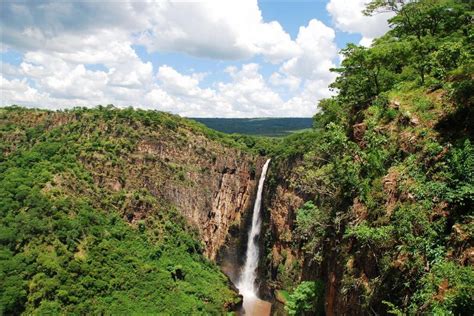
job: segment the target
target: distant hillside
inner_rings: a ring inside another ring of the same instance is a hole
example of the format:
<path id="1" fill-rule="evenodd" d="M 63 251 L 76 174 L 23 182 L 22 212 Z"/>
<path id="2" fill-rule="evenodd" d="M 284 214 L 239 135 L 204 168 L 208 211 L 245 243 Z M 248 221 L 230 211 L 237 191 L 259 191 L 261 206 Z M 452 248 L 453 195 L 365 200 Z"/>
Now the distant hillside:
<path id="1" fill-rule="evenodd" d="M 251 135 L 274 136 L 284 136 L 293 133 L 293 132 L 311 128 L 312 124 L 312 118 L 192 118 L 208 127 L 224 133 L 237 133 Z"/>

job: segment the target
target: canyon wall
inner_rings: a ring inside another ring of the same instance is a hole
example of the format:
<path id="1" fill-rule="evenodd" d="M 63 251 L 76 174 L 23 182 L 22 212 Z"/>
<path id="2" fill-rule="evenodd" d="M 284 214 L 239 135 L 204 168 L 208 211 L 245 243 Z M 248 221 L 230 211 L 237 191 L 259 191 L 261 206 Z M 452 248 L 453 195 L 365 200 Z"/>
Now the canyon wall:
<path id="1" fill-rule="evenodd" d="M 90 166 L 89 170 L 96 175 L 97 179 L 112 190 L 131 190 L 146 189 L 165 203 L 176 208 L 192 227 L 198 230 L 200 238 L 204 243 L 204 253 L 209 259 L 214 260 L 219 249 L 224 243 L 231 225 L 240 225 L 242 214 L 252 206 L 253 196 L 256 190 L 256 184 L 263 160 L 235 148 L 229 147 L 183 128 L 177 133 L 155 131 L 150 135 L 139 140 L 134 151 L 129 155 L 126 170 L 117 166 L 104 172 L 108 175 L 104 178 L 96 172 L 102 168 L 90 160 L 85 163 Z M 147 209 L 135 208 L 126 211 L 126 215 L 131 223 L 145 219 L 148 215 Z"/>
<path id="2" fill-rule="evenodd" d="M 325 232 L 325 237 L 321 251 L 321 257 L 315 259 L 314 255 L 304 251 L 303 242 L 296 231 L 296 212 L 305 202 L 314 200 L 315 196 L 303 192 L 299 186 L 294 184 L 300 175 L 301 160 L 287 160 L 285 161 L 276 161 L 269 175 L 269 179 L 265 194 L 265 214 L 264 237 L 262 242 L 263 248 L 261 260 L 261 277 L 265 282 L 265 287 L 261 288 L 268 295 L 272 295 L 277 301 L 281 299 L 277 293 L 281 290 L 290 290 L 304 280 L 321 280 L 324 284 L 324 311 L 326 315 L 361 315 L 365 313 L 362 304 L 357 300 L 362 291 L 355 288 L 345 291 L 344 286 L 344 275 L 354 273 L 356 269 L 364 276 L 364 271 L 373 269 L 372 260 L 366 257 L 367 253 L 362 253 L 354 257 L 350 257 L 351 244 L 343 240 L 343 235 L 336 231 L 329 230 Z"/>
<path id="3" fill-rule="evenodd" d="M 261 276 L 268 280 L 269 289 L 276 289 L 290 286 L 299 280 L 301 276 L 301 268 L 303 260 L 302 251 L 293 243 L 294 235 L 293 231 L 296 214 L 296 210 L 304 203 L 304 196 L 291 187 L 292 178 L 297 174 L 292 172 L 296 165 L 287 161 L 283 162 L 279 161 L 275 161 L 270 170 L 265 192 L 264 207 L 264 234 L 261 271 L 267 274 Z"/>
<path id="4" fill-rule="evenodd" d="M 153 192 L 177 207 L 190 224 L 198 229 L 201 237 L 205 244 L 205 255 L 213 261 L 219 249 L 224 243 L 231 226 L 240 225 L 243 213 L 252 207 L 256 186 L 263 160 L 233 148 L 229 148 L 200 136 L 188 135 L 182 143 L 178 144 L 172 140 L 154 139 L 147 139 L 139 144 L 137 152 L 138 156 L 152 156 L 161 161 L 171 163 L 178 171 L 180 179 L 176 181 L 169 179 L 149 181 L 145 184 Z"/>

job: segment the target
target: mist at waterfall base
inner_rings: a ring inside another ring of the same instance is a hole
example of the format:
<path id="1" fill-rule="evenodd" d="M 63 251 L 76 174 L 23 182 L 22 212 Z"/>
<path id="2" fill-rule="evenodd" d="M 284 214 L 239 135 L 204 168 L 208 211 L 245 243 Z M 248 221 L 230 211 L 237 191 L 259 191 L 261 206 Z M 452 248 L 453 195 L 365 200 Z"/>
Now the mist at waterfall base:
<path id="1" fill-rule="evenodd" d="M 257 237 L 260 233 L 261 227 L 260 208 L 261 210 L 263 188 L 267 171 L 270 162 L 269 158 L 265 163 L 262 169 L 261 175 L 259 180 L 257 194 L 253 210 L 251 229 L 248 234 L 246 257 L 245 263 L 240 276 L 237 286 L 243 297 L 243 306 L 244 310 L 248 315 L 254 302 L 259 300 L 257 294 L 258 290 L 255 284 L 257 274 L 257 270 L 259 258 L 259 250 Z"/>

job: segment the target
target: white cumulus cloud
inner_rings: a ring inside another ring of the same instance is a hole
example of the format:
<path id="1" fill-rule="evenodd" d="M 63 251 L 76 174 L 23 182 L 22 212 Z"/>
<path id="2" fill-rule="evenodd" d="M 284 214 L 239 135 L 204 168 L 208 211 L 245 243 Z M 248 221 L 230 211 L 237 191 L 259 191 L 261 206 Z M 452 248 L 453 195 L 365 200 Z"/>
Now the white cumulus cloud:
<path id="1" fill-rule="evenodd" d="M 148 20 L 150 25 L 138 38 L 139 43 L 146 45 L 152 51 L 177 51 L 200 57 L 223 59 L 242 59 L 249 58 L 257 54 L 261 54 L 271 62 L 278 62 L 295 54 L 298 48 L 278 22 L 274 21 L 268 23 L 264 22 L 256 0 L 204 0 L 199 2 L 187 1 L 181 2 L 163 1 L 153 6 L 151 10 L 151 15 Z"/>
<path id="2" fill-rule="evenodd" d="M 369 47 L 373 39 L 382 35 L 389 30 L 389 26 L 387 20 L 394 15 L 388 12 L 376 14 L 372 16 L 365 16 L 362 12 L 369 0 L 330 0 L 326 7 L 332 17 L 336 27 L 342 31 L 350 33 L 360 33 L 362 38 L 359 44 Z"/>

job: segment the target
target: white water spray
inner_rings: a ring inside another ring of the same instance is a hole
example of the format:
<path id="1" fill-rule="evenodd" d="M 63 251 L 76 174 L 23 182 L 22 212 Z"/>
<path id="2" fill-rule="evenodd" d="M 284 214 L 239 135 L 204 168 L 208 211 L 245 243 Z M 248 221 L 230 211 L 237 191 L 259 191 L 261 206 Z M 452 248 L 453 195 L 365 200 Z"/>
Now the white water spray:
<path id="1" fill-rule="evenodd" d="M 256 238 L 259 234 L 261 229 L 260 210 L 264 183 L 270 160 L 269 158 L 263 166 L 258 185 L 258 189 L 253 211 L 252 220 L 252 225 L 248 237 L 246 259 L 244 267 L 237 287 L 244 298 L 244 310 L 246 303 L 257 298 L 257 289 L 255 284 L 259 253 L 258 242 Z"/>

